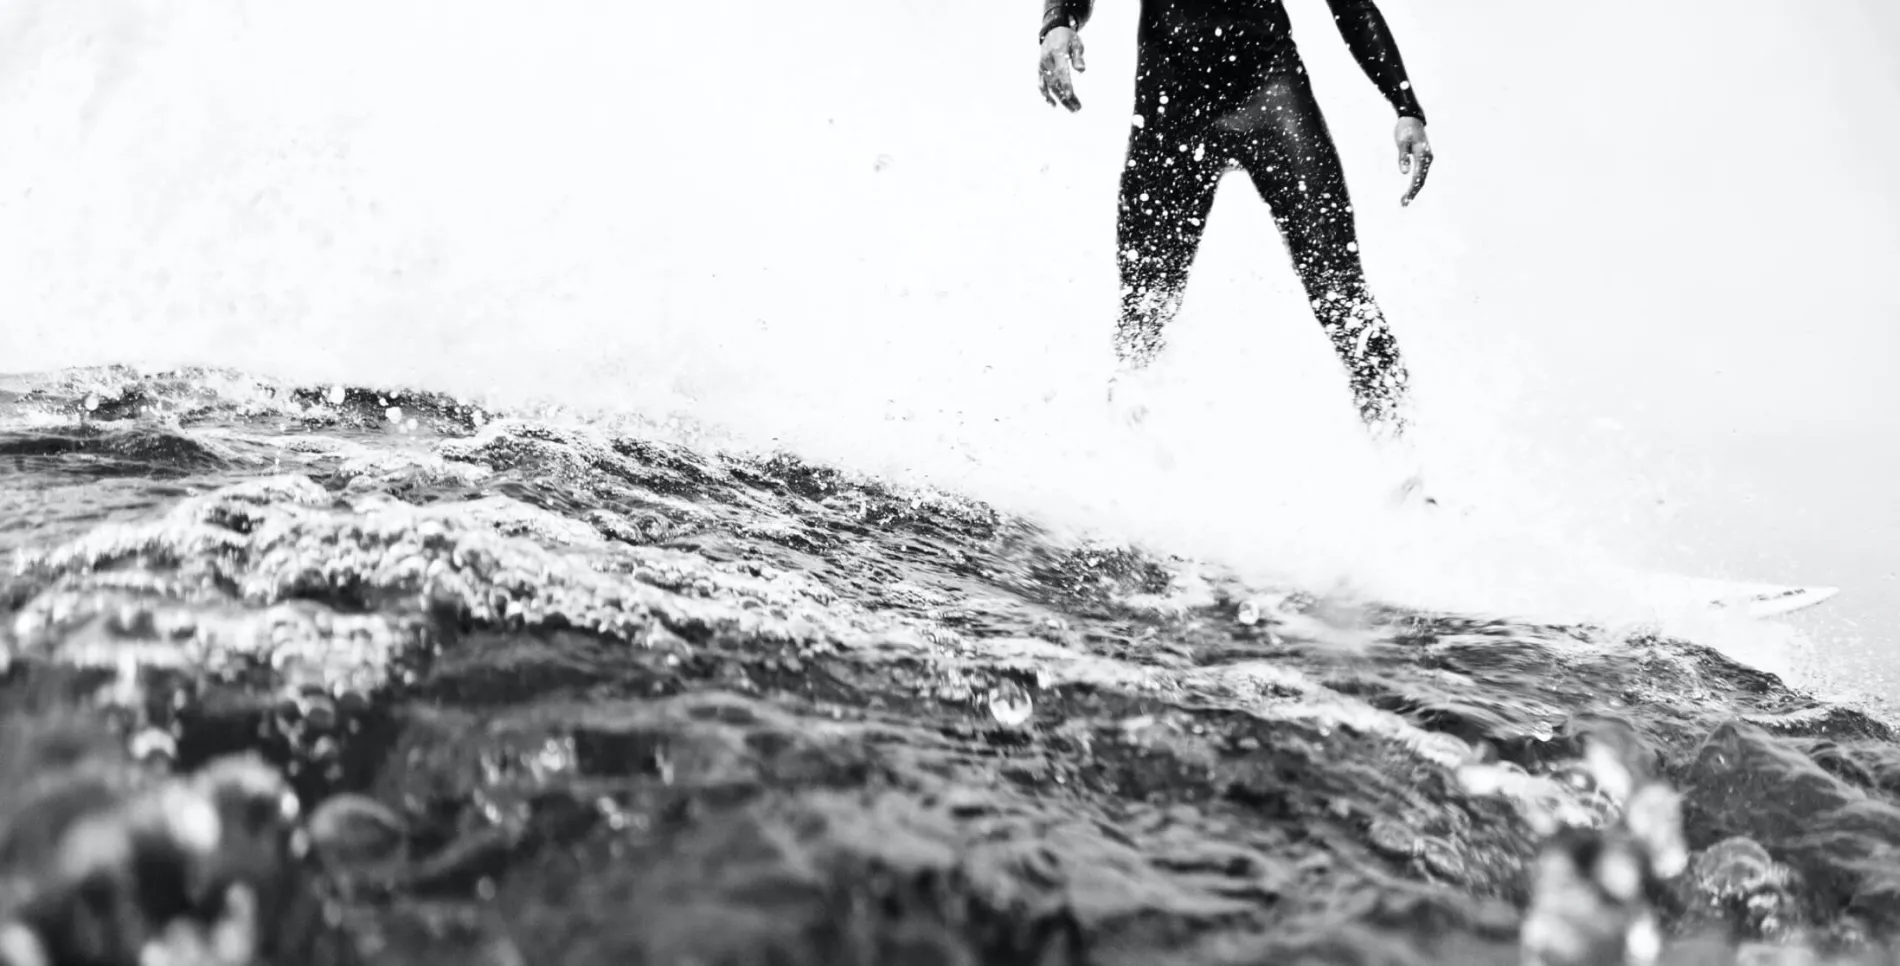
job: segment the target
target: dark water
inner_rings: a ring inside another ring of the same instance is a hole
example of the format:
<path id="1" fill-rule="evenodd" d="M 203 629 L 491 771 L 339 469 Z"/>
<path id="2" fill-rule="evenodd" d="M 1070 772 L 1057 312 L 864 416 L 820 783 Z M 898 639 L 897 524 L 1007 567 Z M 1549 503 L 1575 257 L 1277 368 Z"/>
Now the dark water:
<path id="1" fill-rule="evenodd" d="M 1215 565 L 1053 532 L 952 495 L 906 491 L 788 456 L 715 451 L 654 430 L 573 428 L 418 394 L 281 386 L 224 374 L 84 372 L 0 384 L 0 547 L 14 558 L 0 589 L 0 961 L 93 963 L 1146 964 L 1888 963 L 1900 923 L 1900 746 L 1881 722 L 1818 702 L 1695 643 L 1403 610 L 1242 584 Z"/>

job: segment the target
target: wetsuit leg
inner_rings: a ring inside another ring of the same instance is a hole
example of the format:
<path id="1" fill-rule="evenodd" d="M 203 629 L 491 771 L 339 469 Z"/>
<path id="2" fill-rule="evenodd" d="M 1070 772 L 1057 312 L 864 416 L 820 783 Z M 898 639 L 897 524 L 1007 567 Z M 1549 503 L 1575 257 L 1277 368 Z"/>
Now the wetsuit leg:
<path id="1" fill-rule="evenodd" d="M 1113 344 L 1120 364 L 1129 368 L 1141 368 L 1153 361 L 1163 345 L 1162 331 L 1178 312 L 1225 161 L 1214 156 L 1205 136 L 1191 129 L 1165 129 L 1158 125 L 1133 131 L 1120 184 L 1117 230 L 1122 309 Z"/>
<path id="2" fill-rule="evenodd" d="M 1401 435 L 1406 427 L 1405 406 L 1409 377 L 1396 342 L 1366 283 L 1356 235 L 1356 226 L 1341 162 L 1304 73 L 1271 77 L 1245 110 L 1229 117 L 1229 143 L 1273 213 L 1315 314 L 1349 373 L 1351 388 L 1362 419 L 1375 429 Z"/>

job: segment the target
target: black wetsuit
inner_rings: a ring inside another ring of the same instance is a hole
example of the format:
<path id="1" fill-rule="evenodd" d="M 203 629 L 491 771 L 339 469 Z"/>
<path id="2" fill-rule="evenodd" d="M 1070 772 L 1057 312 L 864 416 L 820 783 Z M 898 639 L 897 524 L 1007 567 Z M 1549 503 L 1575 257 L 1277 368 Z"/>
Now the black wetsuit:
<path id="1" fill-rule="evenodd" d="M 1390 331 L 1366 284 L 1342 166 L 1309 84 L 1281 0 L 1141 0 L 1134 123 L 1121 182 L 1118 240 L 1123 305 L 1115 341 L 1117 355 L 1128 367 L 1146 366 L 1162 346 L 1162 329 L 1177 312 L 1220 176 L 1234 163 L 1246 170 L 1272 212 L 1318 319 L 1347 367 L 1360 414 L 1367 424 L 1401 430 L 1408 375 Z M 1327 0 L 1351 52 L 1400 116 L 1425 120 L 1390 32 L 1372 0 Z M 1046 0 L 1042 34 L 1060 25 L 1079 29 L 1092 13 L 1093 0 Z"/>

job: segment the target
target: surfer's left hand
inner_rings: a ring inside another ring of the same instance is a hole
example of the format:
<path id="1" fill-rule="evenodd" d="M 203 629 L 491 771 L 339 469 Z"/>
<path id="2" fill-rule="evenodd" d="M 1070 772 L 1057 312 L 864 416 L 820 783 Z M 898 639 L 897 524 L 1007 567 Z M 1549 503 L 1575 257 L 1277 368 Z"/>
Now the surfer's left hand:
<path id="1" fill-rule="evenodd" d="M 1433 159 L 1432 149 L 1426 134 L 1424 121 L 1416 118 L 1401 116 L 1395 128 L 1394 135 L 1399 154 L 1399 165 L 1401 173 L 1410 174 L 1411 178 L 1408 189 L 1401 199 L 1402 206 L 1408 206 L 1423 187 Z"/>

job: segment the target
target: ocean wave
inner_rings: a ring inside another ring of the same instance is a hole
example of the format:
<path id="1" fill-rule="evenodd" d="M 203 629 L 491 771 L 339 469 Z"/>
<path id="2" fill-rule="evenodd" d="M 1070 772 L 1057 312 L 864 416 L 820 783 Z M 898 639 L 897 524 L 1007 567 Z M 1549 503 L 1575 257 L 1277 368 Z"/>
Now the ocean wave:
<path id="1" fill-rule="evenodd" d="M 18 378 L 0 386 L 0 546 L 14 557 L 0 590 L 0 962 L 965 963 L 1560 963 L 1875 962 L 1900 934 L 1900 746 L 1884 723 L 1798 692 L 1705 646 L 1651 634 L 1422 611 L 1299 588 L 1258 586 L 1216 562 L 1049 528 L 975 501 L 734 444 L 700 428 L 491 408 L 435 394 L 275 383 L 237 373 L 100 369 Z"/>

